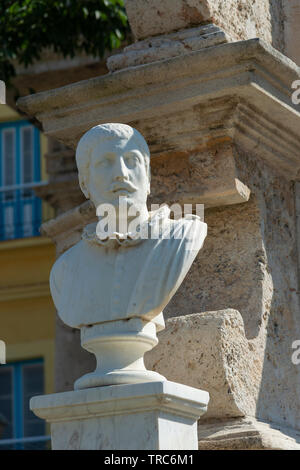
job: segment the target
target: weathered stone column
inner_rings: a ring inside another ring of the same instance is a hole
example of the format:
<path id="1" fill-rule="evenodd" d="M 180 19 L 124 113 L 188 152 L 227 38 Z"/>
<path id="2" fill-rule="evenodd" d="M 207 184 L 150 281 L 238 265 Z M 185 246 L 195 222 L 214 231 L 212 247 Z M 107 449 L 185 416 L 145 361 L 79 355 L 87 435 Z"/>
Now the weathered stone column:
<path id="1" fill-rule="evenodd" d="M 298 446 L 300 425 L 299 404 L 300 379 L 299 368 L 291 362 L 292 342 L 300 338 L 299 317 L 299 269 L 296 192 L 300 173 L 300 109 L 291 102 L 292 83 L 300 78 L 299 67 L 276 49 L 283 47 L 283 15 L 278 2 L 268 1 L 244 2 L 240 9 L 235 1 L 168 0 L 152 1 L 140 0 L 127 0 L 126 7 L 136 42 L 108 60 L 109 74 L 69 86 L 67 95 L 65 88 L 21 99 L 19 106 L 42 122 L 46 133 L 74 148 L 82 134 L 93 125 L 106 122 L 128 123 L 142 132 L 149 143 L 152 156 L 152 202 L 204 203 L 206 207 L 205 219 L 208 225 L 208 236 L 203 248 L 186 279 L 164 313 L 169 318 L 165 332 L 160 333 L 160 345 L 148 355 L 148 366 L 170 379 L 210 391 L 211 399 L 207 414 L 202 418 L 199 430 L 201 448 L 292 448 Z M 49 222 L 44 228 L 48 236 L 52 234 L 63 250 L 75 241 L 68 228 L 76 226 L 78 235 L 87 218 L 92 217 L 88 202 L 61 216 L 60 220 Z M 167 352 L 166 343 L 174 344 L 173 355 Z M 60 348 L 64 350 L 64 342 L 61 336 Z"/>

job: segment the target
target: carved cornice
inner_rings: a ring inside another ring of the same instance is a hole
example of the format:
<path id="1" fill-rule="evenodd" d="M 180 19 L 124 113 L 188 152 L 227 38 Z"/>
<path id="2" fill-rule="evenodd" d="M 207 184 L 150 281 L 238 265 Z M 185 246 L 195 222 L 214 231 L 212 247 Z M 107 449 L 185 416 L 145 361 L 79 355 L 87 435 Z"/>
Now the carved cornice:
<path id="1" fill-rule="evenodd" d="M 150 145 L 151 153 L 168 151 L 168 136 L 165 132 L 164 122 L 180 113 L 184 124 L 185 112 L 198 111 L 198 128 L 190 136 L 182 134 L 183 140 L 191 137 L 189 145 L 203 145 L 226 138 L 245 146 L 247 150 L 255 151 L 260 157 L 266 158 L 275 166 L 283 171 L 289 178 L 293 178 L 300 167 L 300 138 L 299 134 L 300 114 L 296 106 L 291 103 L 291 83 L 300 77 L 300 70 L 294 63 L 259 39 L 224 44 L 149 64 L 125 69 L 114 73 L 80 82 L 58 89 L 22 98 L 17 102 L 20 109 L 30 115 L 35 115 L 42 123 L 46 134 L 61 140 L 67 145 L 74 148 L 82 134 L 95 124 L 118 121 L 135 125 L 144 135 Z M 151 127 L 156 128 L 156 140 L 147 129 L 146 123 L 153 122 Z M 174 150 L 174 141 L 170 145 Z"/>

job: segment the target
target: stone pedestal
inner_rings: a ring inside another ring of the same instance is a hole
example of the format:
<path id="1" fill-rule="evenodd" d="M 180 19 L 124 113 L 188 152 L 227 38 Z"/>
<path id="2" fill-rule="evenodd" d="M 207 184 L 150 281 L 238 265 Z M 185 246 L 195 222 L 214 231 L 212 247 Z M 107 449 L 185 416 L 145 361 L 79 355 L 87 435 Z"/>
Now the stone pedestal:
<path id="1" fill-rule="evenodd" d="M 165 381 L 137 384 L 108 386 L 35 397 L 30 400 L 31 411 L 51 424 L 52 449 L 57 450 L 191 450 L 198 449 L 197 422 L 200 416 L 206 412 L 209 396 L 208 392 L 172 382 Z"/>

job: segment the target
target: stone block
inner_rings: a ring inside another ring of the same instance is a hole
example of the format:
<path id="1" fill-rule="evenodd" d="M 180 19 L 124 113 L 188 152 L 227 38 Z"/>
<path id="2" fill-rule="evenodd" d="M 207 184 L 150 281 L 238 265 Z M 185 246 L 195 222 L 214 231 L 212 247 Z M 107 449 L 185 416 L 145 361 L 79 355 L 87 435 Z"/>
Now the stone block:
<path id="1" fill-rule="evenodd" d="M 125 0 L 125 5 L 131 28 L 136 39 L 140 39 L 190 27 L 201 23 L 210 19 L 210 12 L 207 1 L 195 0 L 131 0 Z"/>
<path id="2" fill-rule="evenodd" d="M 274 7 L 271 5 L 269 0 L 255 0 L 251 2 L 246 1 L 238 2 L 235 0 L 203 0 L 125 0 L 125 3 L 130 25 L 136 39 L 141 39 L 178 30 L 187 28 L 207 22 L 213 22 L 220 26 L 234 39 L 247 39 L 255 37 L 260 37 L 270 43 L 272 42 L 272 16 Z"/>
<path id="3" fill-rule="evenodd" d="M 162 200 L 169 204 L 177 203 L 182 204 L 200 204 L 204 204 L 205 209 L 212 207 L 242 203 L 248 201 L 250 194 L 249 188 L 240 181 L 237 174 L 235 161 L 236 153 L 234 146 L 227 144 L 221 144 L 215 147 L 201 149 L 192 149 L 182 152 L 167 152 L 152 159 L 151 164 L 151 188 L 152 194 L 149 198 L 150 202 L 159 204 Z"/>
<path id="4" fill-rule="evenodd" d="M 239 311 L 228 309 L 212 312 L 206 312 L 168 319 L 166 323 L 166 329 L 159 333 L 159 343 L 152 351 L 145 354 L 145 363 L 147 368 L 159 372 L 169 380 L 185 384 L 193 387 L 207 390 L 210 395 L 210 402 L 203 420 L 218 419 L 225 419 L 255 414 L 255 410 L 263 364 L 263 359 L 255 349 L 253 342 L 247 340 L 245 336 L 243 321 Z"/>

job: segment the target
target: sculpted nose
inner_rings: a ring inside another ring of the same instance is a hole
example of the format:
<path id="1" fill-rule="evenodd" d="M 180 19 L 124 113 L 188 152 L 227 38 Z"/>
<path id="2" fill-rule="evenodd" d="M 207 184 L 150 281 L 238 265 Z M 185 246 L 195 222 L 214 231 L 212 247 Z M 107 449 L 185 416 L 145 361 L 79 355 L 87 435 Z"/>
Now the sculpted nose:
<path id="1" fill-rule="evenodd" d="M 114 167 L 114 180 L 116 181 L 120 181 L 127 180 L 128 178 L 128 170 L 126 165 L 122 157 L 117 159 L 116 159 Z"/>

